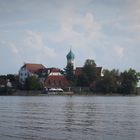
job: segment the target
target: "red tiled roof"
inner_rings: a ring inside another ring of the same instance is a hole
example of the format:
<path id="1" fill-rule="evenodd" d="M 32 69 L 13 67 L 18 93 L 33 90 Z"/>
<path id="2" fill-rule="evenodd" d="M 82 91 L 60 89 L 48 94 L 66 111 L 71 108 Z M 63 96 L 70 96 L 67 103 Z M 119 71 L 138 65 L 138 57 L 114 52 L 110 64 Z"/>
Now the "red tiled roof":
<path id="1" fill-rule="evenodd" d="M 49 76 L 48 76 L 44 83 L 46 85 L 44 86 L 51 87 L 64 87 L 69 85 L 69 83 L 67 79 L 66 80 L 65 76 L 59 75 L 55 76 L 53 75 Z"/>
<path id="2" fill-rule="evenodd" d="M 40 70 L 46 68 L 41 64 L 35 64 L 29 63 L 25 63 L 22 68 L 25 68 L 31 72 L 33 72 L 34 73 L 39 71 Z"/>
<path id="3" fill-rule="evenodd" d="M 82 74 L 83 67 L 77 67 L 75 70 L 75 75 L 78 76 L 81 74 Z M 96 67 L 96 73 L 97 75 L 101 75 L 101 73 L 102 67 Z"/>

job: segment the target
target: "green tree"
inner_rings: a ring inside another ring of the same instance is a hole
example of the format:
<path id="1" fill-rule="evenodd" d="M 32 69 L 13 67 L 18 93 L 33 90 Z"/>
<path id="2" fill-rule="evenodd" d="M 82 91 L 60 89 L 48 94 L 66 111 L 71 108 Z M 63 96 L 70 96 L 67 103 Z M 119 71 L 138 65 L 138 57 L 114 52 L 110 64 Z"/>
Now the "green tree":
<path id="1" fill-rule="evenodd" d="M 19 83 L 18 75 L 10 74 L 7 75 L 7 79 L 9 79 L 12 84 L 13 87 L 16 88 L 18 87 Z"/>
<path id="2" fill-rule="evenodd" d="M 106 92 L 111 92 L 115 93 L 113 92 L 118 92 L 120 84 L 120 80 L 119 76 L 120 78 L 119 70 L 116 70 L 114 69 L 110 71 L 108 70 L 104 70 L 103 73 L 104 76 L 99 79 L 98 79 L 96 88 L 97 88 L 98 91 L 108 93 Z"/>
<path id="3" fill-rule="evenodd" d="M 89 83 L 89 84 L 97 80 L 96 68 L 96 64 L 94 60 L 87 59 L 85 62 L 83 69 L 83 74 L 85 78 L 86 76 L 87 80 L 88 78 L 87 83 Z"/>
<path id="4" fill-rule="evenodd" d="M 66 66 L 65 70 L 65 74 L 67 79 L 72 82 L 74 81 L 74 68 L 72 64 L 70 63 Z"/>
<path id="5" fill-rule="evenodd" d="M 37 80 L 36 76 L 31 76 L 27 78 L 25 82 L 25 89 L 28 90 L 37 90 L 42 89 L 42 85 L 38 79 Z"/>
<path id="6" fill-rule="evenodd" d="M 138 74 L 135 70 L 130 68 L 128 71 L 125 71 L 121 73 L 121 92 L 125 94 L 127 94 L 136 93 L 136 89 L 138 81 Z"/>
<path id="7" fill-rule="evenodd" d="M 76 85 L 79 86 L 89 86 L 94 83 L 97 79 L 98 77 L 96 71 L 96 65 L 95 61 L 91 59 L 87 59 L 84 64 L 81 74 L 77 77 L 76 76 L 77 81 L 76 79 Z"/>
<path id="8" fill-rule="evenodd" d="M 87 59 L 85 62 L 84 66 L 89 66 L 96 67 L 96 64 L 94 60 L 92 59 Z"/>
<path id="9" fill-rule="evenodd" d="M 88 77 L 84 74 L 82 74 L 77 77 L 76 85 L 79 86 L 89 86 L 90 83 L 89 82 Z"/>

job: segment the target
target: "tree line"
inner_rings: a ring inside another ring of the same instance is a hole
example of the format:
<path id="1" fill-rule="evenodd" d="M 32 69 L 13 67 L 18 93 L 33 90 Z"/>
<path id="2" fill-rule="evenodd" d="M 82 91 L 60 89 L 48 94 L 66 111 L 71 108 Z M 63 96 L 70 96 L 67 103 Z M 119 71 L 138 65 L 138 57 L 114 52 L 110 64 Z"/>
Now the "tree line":
<path id="1" fill-rule="evenodd" d="M 18 76 L 13 74 L 9 74 L 7 75 L 0 75 L 0 95 L 5 94 L 3 95 L 7 94 L 11 94 L 11 91 L 15 91 L 15 89 L 17 89 L 19 84 L 18 80 Z M 10 81 L 10 86 L 9 84 Z M 8 87 L 11 86 L 13 87 Z"/>
<path id="2" fill-rule="evenodd" d="M 83 67 L 82 68 L 81 72 L 77 77 L 75 74 L 73 65 L 69 64 L 66 67 L 62 73 L 63 73 L 70 82 L 70 86 L 73 87 L 87 87 L 89 88 L 91 92 L 102 93 L 120 93 L 125 95 L 126 94 L 136 94 L 137 92 L 137 85 L 140 75 L 140 73 L 136 72 L 137 71 L 131 68 L 122 72 L 116 69 L 109 70 L 107 69 L 102 70 L 102 75 L 98 74 L 96 68 L 97 70 L 96 64 L 94 60 L 88 60 L 90 59 L 86 60 Z M 7 75 L 0 75 L 0 86 L 3 84 L 6 84 L 6 80 L 9 79 L 12 84 L 12 86 L 14 89 L 33 90 L 39 90 L 43 89 L 43 85 L 42 85 L 37 77 L 33 76 L 27 78 L 25 82 L 25 84 L 23 87 L 19 82 L 19 80 L 18 75 L 9 74 Z M 1 92 L 6 90 L 6 88 L 4 88 L 0 87 L 0 94 Z"/>
<path id="3" fill-rule="evenodd" d="M 69 64 L 66 68 L 65 70 L 66 76 L 71 82 L 74 85 L 72 86 L 89 87 L 91 91 L 95 92 L 106 93 L 113 93 L 130 94 L 136 94 L 137 92 L 137 84 L 139 80 L 140 73 L 136 72 L 137 71 L 131 68 L 122 72 L 116 69 L 111 70 L 105 69 L 102 71 L 102 75 L 99 75 L 96 70 L 96 64 L 94 60 L 86 60 L 84 66 L 83 66 L 81 74 L 77 76 L 74 75 L 73 69 L 73 65 Z"/>
<path id="4" fill-rule="evenodd" d="M 25 83 L 23 86 L 19 81 L 19 79 L 18 75 L 10 74 L 6 75 L 0 75 L 0 94 L 4 94 L 7 93 L 8 95 L 7 91 L 9 92 L 14 91 L 18 89 L 23 90 L 41 90 L 43 89 L 43 85 L 42 84 L 36 76 L 31 76 L 27 78 L 26 78 Z M 7 85 L 8 80 L 10 82 L 12 86 L 11 88 L 12 89 L 10 91 Z"/>

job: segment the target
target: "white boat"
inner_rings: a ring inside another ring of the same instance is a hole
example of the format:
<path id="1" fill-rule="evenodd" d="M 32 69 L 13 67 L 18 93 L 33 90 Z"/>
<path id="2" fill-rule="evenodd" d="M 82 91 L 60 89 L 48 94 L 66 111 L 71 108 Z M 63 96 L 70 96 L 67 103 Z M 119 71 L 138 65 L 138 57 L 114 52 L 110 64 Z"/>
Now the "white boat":
<path id="1" fill-rule="evenodd" d="M 43 93 L 50 94 L 55 95 L 53 94 L 57 94 L 64 91 L 63 90 L 62 88 L 46 88 L 45 86 L 44 91 Z"/>
<path id="2" fill-rule="evenodd" d="M 63 89 L 61 88 L 51 88 L 47 90 L 50 92 L 63 92 Z"/>

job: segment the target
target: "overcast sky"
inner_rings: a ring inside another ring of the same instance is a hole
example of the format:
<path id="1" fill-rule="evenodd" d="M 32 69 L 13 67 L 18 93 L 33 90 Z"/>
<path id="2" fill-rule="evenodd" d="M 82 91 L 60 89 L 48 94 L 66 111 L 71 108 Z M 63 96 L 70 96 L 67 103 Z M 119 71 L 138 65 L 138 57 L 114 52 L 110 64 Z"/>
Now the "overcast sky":
<path id="1" fill-rule="evenodd" d="M 133 68 L 140 72 L 140 4 L 140 0 L 0 0 L 0 74 L 18 73 L 19 68 L 25 63 L 41 63 L 47 67 L 53 67 L 64 68 L 66 65 L 66 56 L 71 47 L 75 55 L 75 62 L 76 66 L 83 66 L 86 59 L 94 59 L 98 67 L 101 66 L 105 69 L 118 69 L 122 71 L 126 69 Z"/>

